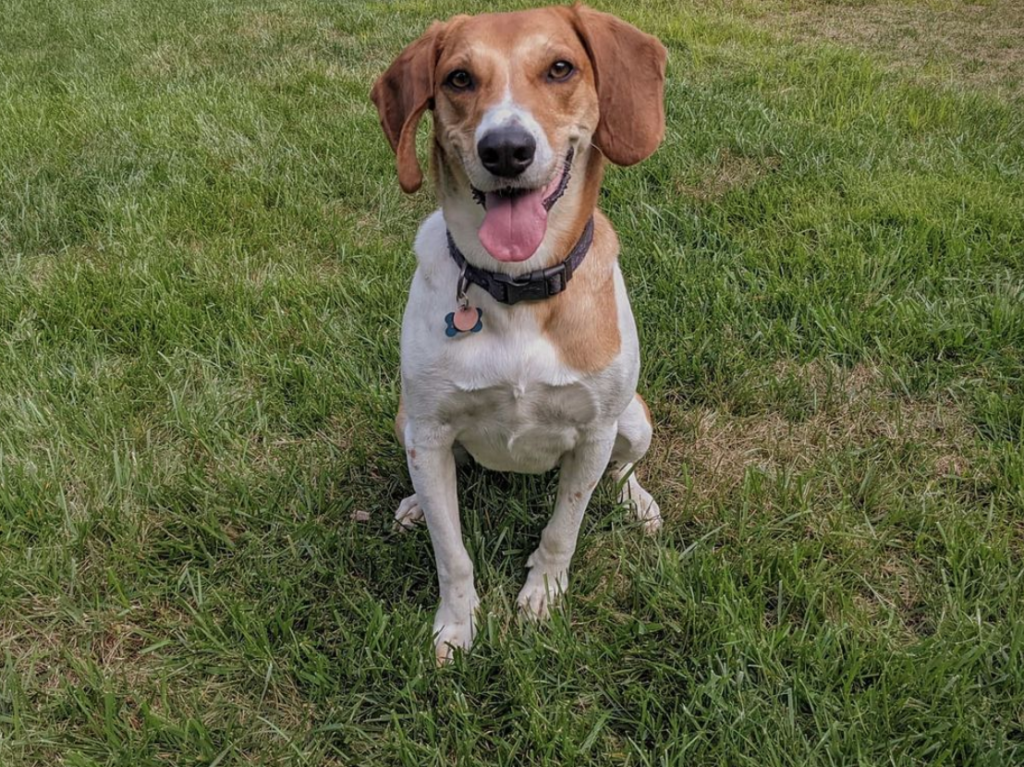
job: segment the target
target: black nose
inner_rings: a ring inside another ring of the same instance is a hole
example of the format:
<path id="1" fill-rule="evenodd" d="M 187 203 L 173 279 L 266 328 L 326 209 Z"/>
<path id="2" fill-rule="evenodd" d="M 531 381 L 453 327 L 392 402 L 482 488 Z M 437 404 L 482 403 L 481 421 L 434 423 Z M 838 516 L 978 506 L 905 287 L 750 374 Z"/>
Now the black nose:
<path id="1" fill-rule="evenodd" d="M 489 172 L 500 177 L 511 178 L 519 175 L 533 163 L 536 147 L 536 141 L 526 130 L 518 126 L 495 128 L 489 132 L 478 142 L 478 154 L 483 165 Z"/>

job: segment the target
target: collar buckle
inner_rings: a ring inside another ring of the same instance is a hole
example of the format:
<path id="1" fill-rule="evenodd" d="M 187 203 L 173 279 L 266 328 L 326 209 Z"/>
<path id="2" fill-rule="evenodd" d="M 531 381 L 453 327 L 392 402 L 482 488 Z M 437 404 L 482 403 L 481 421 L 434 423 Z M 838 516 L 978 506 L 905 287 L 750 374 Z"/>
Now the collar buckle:
<path id="1" fill-rule="evenodd" d="M 592 216 L 587 222 L 579 239 L 567 257 L 556 265 L 515 277 L 499 272 L 492 272 L 470 265 L 455 244 L 450 232 L 446 232 L 450 256 L 460 268 L 460 279 L 457 291 L 465 291 L 465 281 L 475 284 L 483 289 L 496 301 L 510 305 L 523 301 L 542 300 L 564 292 L 575 271 L 583 261 L 592 243 L 594 224 Z"/>
<path id="2" fill-rule="evenodd" d="M 501 286 L 502 297 L 494 296 L 497 300 L 512 305 L 521 301 L 540 300 L 556 295 L 564 290 L 567 282 L 565 263 L 516 277 L 501 273 L 494 273 L 490 275 L 493 282 Z"/>

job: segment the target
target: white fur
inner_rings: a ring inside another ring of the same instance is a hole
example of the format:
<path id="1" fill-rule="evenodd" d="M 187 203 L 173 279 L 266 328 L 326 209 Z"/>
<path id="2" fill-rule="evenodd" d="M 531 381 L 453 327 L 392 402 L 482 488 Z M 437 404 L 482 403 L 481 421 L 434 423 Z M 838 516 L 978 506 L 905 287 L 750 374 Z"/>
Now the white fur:
<path id="1" fill-rule="evenodd" d="M 631 475 L 632 465 L 647 449 L 652 431 L 634 394 L 639 370 L 639 349 L 635 325 L 621 273 L 615 267 L 615 285 L 621 348 L 616 358 L 599 373 L 580 373 L 563 363 L 556 349 L 539 330 L 529 304 L 501 305 L 475 285 L 469 288 L 470 303 L 483 309 L 483 331 L 449 338 L 445 334 L 445 316 L 456 308 L 457 267 L 447 251 L 445 214 L 438 210 L 422 224 L 416 240 L 418 263 L 403 321 L 401 343 L 402 386 L 407 418 L 403 437 L 415 494 L 403 501 L 395 516 L 404 527 L 425 518 L 435 550 L 441 599 L 434 625 L 438 661 L 445 662 L 454 648 L 469 648 L 474 637 L 474 612 L 478 604 L 471 561 L 461 541 L 453 449 L 460 446 L 482 465 L 495 470 L 537 473 L 561 467 L 555 511 L 527 565 L 531 569 L 517 602 L 528 617 L 546 618 L 552 603 L 568 586 L 568 570 L 583 514 L 596 484 L 611 464 L 616 479 L 623 481 L 623 498 L 651 532 L 661 524 L 657 506 Z M 454 202 L 447 211 L 451 218 L 465 217 L 464 205 Z M 472 248 L 468 233 L 459 231 L 460 248 Z M 574 207 L 576 194 L 566 194 L 566 211 Z M 572 282 L 567 293 L 584 288 Z"/>
<path id="2" fill-rule="evenodd" d="M 483 137 L 492 130 L 517 125 L 527 131 L 536 142 L 534 159 L 530 167 L 515 179 L 515 186 L 525 188 L 536 188 L 546 185 L 557 171 L 554 154 L 544 130 L 529 111 L 515 103 L 507 86 L 503 98 L 484 112 L 475 132 L 474 146 L 478 146 Z M 472 157 L 464 158 L 466 169 L 474 185 L 482 191 L 493 191 L 509 185 L 509 179 L 492 176 L 484 167 L 475 153 Z"/>

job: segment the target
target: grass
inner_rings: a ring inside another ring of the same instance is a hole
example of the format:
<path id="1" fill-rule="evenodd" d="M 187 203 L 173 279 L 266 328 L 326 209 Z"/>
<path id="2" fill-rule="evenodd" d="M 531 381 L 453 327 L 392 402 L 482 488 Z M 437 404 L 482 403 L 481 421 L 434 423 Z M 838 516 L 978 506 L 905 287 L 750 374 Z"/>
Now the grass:
<path id="1" fill-rule="evenodd" d="M 1018 97 L 1024 94 L 1024 48 L 1018 42 L 1024 33 L 1024 6 L 1014 0 L 982 0 L 978 3 L 954 0 L 859 0 L 836 2 L 817 0 L 728 0 L 731 7 L 770 28 L 783 29 L 802 39 L 817 40 L 822 38 L 870 50 L 881 61 L 909 76 L 934 83 L 964 84 Z"/>
<path id="2" fill-rule="evenodd" d="M 474 654 L 441 671 L 433 668 L 429 628 L 437 593 L 427 533 L 394 534 L 389 516 L 410 485 L 390 428 L 398 391 L 398 334 L 416 225 L 433 207 L 429 194 L 403 197 L 367 94 L 372 79 L 431 19 L 467 9 L 463 2 L 8 1 L 0 41 L 0 764 L 69 766 L 497 764 L 700 765 L 1021 765 L 1024 755 L 1024 104 L 1011 89 L 977 87 L 982 77 L 923 79 L 869 44 L 797 34 L 751 3 L 599 2 L 661 37 L 670 49 L 667 142 L 646 164 L 609 173 L 602 205 L 616 225 L 645 352 L 641 388 L 655 415 L 657 440 L 641 471 L 668 522 L 658 540 L 644 539 L 604 487 L 584 524 L 567 610 L 546 627 L 520 626 L 512 606 L 545 517 L 554 480 L 466 471 L 460 479 L 464 526 L 487 616 Z M 820 13 L 873 14 L 876 3 L 802 3 Z"/>

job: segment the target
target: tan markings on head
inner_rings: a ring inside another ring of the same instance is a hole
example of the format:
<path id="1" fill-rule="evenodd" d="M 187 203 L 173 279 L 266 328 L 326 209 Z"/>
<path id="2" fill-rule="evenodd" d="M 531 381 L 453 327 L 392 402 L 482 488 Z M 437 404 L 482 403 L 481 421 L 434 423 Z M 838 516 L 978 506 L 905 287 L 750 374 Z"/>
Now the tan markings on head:
<path id="1" fill-rule="evenodd" d="M 667 52 L 657 39 L 612 16 L 578 5 L 505 13 L 453 17 L 447 22 L 433 24 L 422 36 L 408 46 L 376 82 L 371 95 L 379 111 L 383 129 L 398 157 L 399 178 L 405 192 L 416 191 L 422 178 L 415 156 L 415 129 L 424 110 L 434 109 L 436 142 L 443 161 L 461 160 L 461 164 L 474 153 L 473 136 L 485 110 L 509 93 L 520 106 L 527 109 L 541 125 L 555 154 L 564 153 L 570 138 L 587 137 L 615 164 L 630 165 L 653 153 L 664 134 L 663 90 Z M 449 73 L 461 68 L 472 74 L 474 88 L 458 93 L 445 85 Z M 553 62 L 567 59 L 576 70 L 565 82 L 553 82 L 547 77 Z"/>
<path id="2" fill-rule="evenodd" d="M 572 9 L 546 8 L 536 10 L 463 17 L 454 25 L 450 22 L 444 38 L 444 45 L 437 64 L 434 113 L 436 141 L 444 171 L 450 169 L 464 178 L 464 166 L 476 156 L 476 132 L 488 109 L 508 99 L 531 115 L 541 127 L 555 158 L 564 157 L 571 142 L 598 129 L 598 99 L 590 58 L 573 21 Z M 553 63 L 568 60 L 577 70 L 563 83 L 548 81 L 548 74 Z M 457 70 L 466 70 L 474 81 L 471 89 L 456 91 L 445 85 L 448 75 Z"/>
<path id="3" fill-rule="evenodd" d="M 598 102 L 593 73 L 587 53 L 578 34 L 560 11 L 555 17 L 563 17 L 561 26 L 547 26 L 543 32 L 526 35 L 518 40 L 513 51 L 513 64 L 510 68 L 511 95 L 514 102 L 528 111 L 541 126 L 556 157 L 564 157 L 570 144 L 584 135 L 588 137 L 596 130 L 598 122 Z M 564 83 L 548 83 L 547 78 L 553 64 L 564 60 L 575 66 L 576 72 Z"/>
<path id="4" fill-rule="evenodd" d="M 617 356 L 621 346 L 613 276 L 619 243 L 608 221 L 595 208 L 605 158 L 622 165 L 634 164 L 654 151 L 664 134 L 663 92 L 666 52 L 657 39 L 612 16 L 579 5 L 457 18 L 436 26 L 406 50 L 375 87 L 374 94 L 389 138 L 398 152 L 405 190 L 418 186 L 413 140 L 407 134 L 426 105 L 422 90 L 427 81 L 433 87 L 435 177 L 441 188 L 442 201 L 453 185 L 468 193 L 467 162 L 476 163 L 476 132 L 489 108 L 507 99 L 527 112 L 544 132 L 553 163 L 564 157 L 573 141 L 591 141 L 601 152 L 586 152 L 586 167 L 580 161 L 575 172 L 585 173 L 580 200 L 569 224 L 561 227 L 553 253 L 566 255 L 581 233 L 590 214 L 595 215 L 595 237 L 590 252 L 568 291 L 532 307 L 537 321 L 566 364 L 582 371 L 599 371 Z M 472 76 L 473 88 L 455 90 L 445 85 L 451 72 L 462 69 Z M 550 81 L 551 65 L 560 60 L 570 61 L 575 73 L 563 82 Z M 415 88 L 415 98 L 409 96 L 404 86 Z"/>

